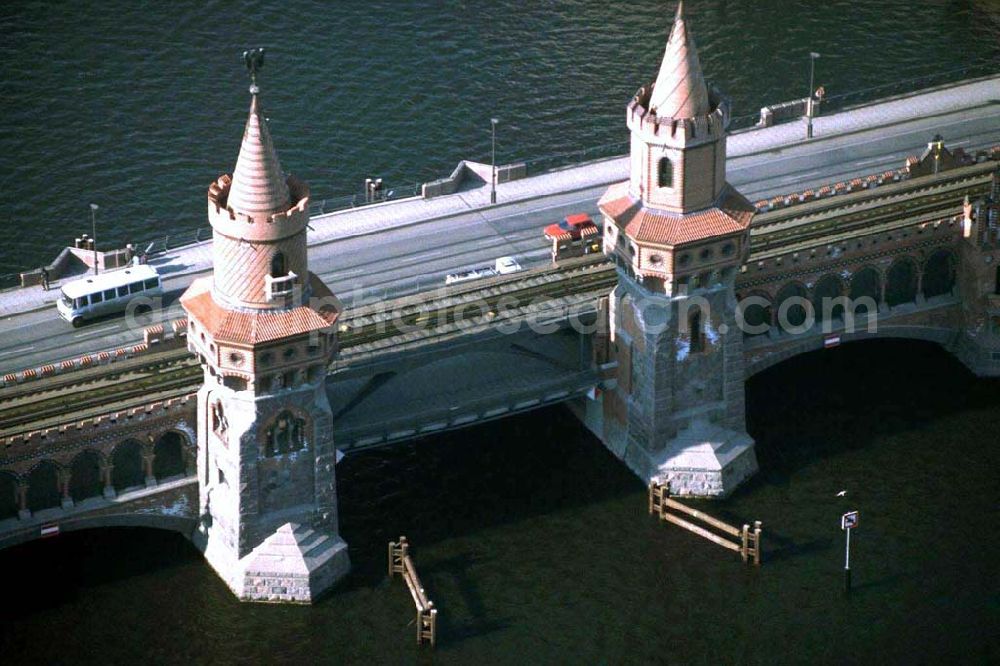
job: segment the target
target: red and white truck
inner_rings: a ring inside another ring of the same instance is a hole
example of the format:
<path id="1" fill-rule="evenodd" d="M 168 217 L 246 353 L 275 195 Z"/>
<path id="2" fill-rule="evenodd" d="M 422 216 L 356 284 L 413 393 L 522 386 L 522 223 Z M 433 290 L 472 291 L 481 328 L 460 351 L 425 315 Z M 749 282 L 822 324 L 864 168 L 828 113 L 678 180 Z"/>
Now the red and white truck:
<path id="1" fill-rule="evenodd" d="M 566 216 L 561 222 L 548 225 L 544 231 L 545 238 L 551 243 L 552 262 L 562 258 L 575 257 L 602 251 L 602 244 L 600 236 L 600 229 L 587 213 L 578 213 Z"/>

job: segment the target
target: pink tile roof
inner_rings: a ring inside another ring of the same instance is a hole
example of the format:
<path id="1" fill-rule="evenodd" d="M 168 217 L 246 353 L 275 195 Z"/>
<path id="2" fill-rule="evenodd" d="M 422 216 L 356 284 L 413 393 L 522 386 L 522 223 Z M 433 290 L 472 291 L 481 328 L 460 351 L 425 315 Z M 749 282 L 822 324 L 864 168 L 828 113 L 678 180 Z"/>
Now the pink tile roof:
<path id="1" fill-rule="evenodd" d="M 651 92 L 649 107 L 658 117 L 680 119 L 706 115 L 711 111 L 707 87 L 705 83 L 693 38 L 688 33 L 683 12 L 683 1 L 678 3 L 677 12 L 657 78 Z"/>
<path id="2" fill-rule="evenodd" d="M 628 182 L 612 185 L 599 202 L 599 208 L 607 215 L 613 218 L 619 226 L 624 227 L 627 236 L 637 241 L 672 247 L 713 237 L 735 234 L 747 229 L 755 212 L 754 206 L 737 191 L 727 184 L 715 207 L 684 214 L 675 214 L 643 206 L 641 201 L 630 196 L 628 192 Z"/>
<path id="3" fill-rule="evenodd" d="M 335 300 L 331 291 L 314 275 L 310 273 L 310 285 L 313 299 L 319 299 L 323 305 L 317 309 L 305 305 L 285 310 L 233 310 L 216 303 L 211 294 L 211 278 L 203 278 L 195 281 L 181 297 L 181 302 L 189 317 L 216 340 L 246 345 L 254 345 L 291 337 L 331 327 L 337 319 L 340 308 L 333 304 Z"/>
<path id="4" fill-rule="evenodd" d="M 253 94 L 248 118 L 228 197 L 227 205 L 235 211 L 253 216 L 286 211 L 291 206 L 288 186 L 262 112 L 258 94 Z"/>

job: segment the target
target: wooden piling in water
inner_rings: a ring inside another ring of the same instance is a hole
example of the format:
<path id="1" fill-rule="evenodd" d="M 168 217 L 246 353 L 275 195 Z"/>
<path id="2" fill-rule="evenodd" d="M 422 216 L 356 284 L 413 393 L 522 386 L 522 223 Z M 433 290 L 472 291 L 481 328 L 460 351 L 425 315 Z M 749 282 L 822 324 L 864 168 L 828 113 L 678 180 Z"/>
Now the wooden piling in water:
<path id="1" fill-rule="evenodd" d="M 739 553 L 742 561 L 748 563 L 752 561 L 755 566 L 759 566 L 761 562 L 761 521 L 754 521 L 752 532 L 748 523 L 738 528 L 690 507 L 669 497 L 669 486 L 651 482 L 649 486 L 648 501 L 648 510 L 650 514 L 658 514 L 661 520 L 672 523 L 723 547 Z M 740 541 L 732 540 L 712 532 L 698 524 L 669 512 L 669 509 L 681 513 L 729 536 L 736 537 Z"/>
<path id="2" fill-rule="evenodd" d="M 397 573 L 401 574 L 408 587 L 416 608 L 416 625 L 417 633 L 416 637 L 418 646 L 427 640 L 433 648 L 436 643 L 437 610 L 432 601 L 428 598 L 416 572 L 415 566 L 409 554 L 409 544 L 405 536 L 401 536 L 398 542 L 388 542 L 388 574 L 391 579 Z"/>

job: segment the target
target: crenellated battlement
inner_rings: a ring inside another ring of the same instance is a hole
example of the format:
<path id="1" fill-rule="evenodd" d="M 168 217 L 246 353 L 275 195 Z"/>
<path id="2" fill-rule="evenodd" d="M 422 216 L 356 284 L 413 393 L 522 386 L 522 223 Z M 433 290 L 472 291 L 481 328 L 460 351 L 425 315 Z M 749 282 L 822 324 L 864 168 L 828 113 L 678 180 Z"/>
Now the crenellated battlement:
<path id="1" fill-rule="evenodd" d="M 730 119 L 730 101 L 715 88 L 709 88 L 709 100 L 713 110 L 707 115 L 681 119 L 660 117 L 648 107 L 654 84 L 639 88 L 627 106 L 626 121 L 630 130 L 639 134 L 643 140 L 649 143 L 669 145 L 675 147 L 687 147 L 720 139 L 725 135 Z"/>
<path id="2" fill-rule="evenodd" d="M 208 191 L 208 214 L 210 223 L 214 229 L 227 236 L 255 241 L 278 240 L 301 232 L 308 222 L 309 212 L 310 191 L 308 185 L 291 175 L 286 180 L 292 204 L 286 211 L 256 216 L 236 211 L 227 204 L 232 185 L 232 176 L 226 173 L 210 184 Z"/>

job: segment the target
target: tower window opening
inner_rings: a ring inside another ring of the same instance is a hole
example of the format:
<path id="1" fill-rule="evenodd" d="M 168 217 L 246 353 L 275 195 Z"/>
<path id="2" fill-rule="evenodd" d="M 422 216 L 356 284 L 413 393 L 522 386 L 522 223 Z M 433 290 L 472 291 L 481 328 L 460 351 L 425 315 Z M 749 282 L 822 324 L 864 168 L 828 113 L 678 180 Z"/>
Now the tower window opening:
<path id="1" fill-rule="evenodd" d="M 283 253 L 279 251 L 274 254 L 271 260 L 271 269 L 270 273 L 271 277 L 276 278 L 284 277 L 288 274 L 285 257 Z"/>
<path id="2" fill-rule="evenodd" d="M 700 353 L 705 351 L 705 335 L 702 314 L 700 308 L 695 308 L 691 313 L 688 319 L 690 340 L 690 353 Z"/>
<path id="3" fill-rule="evenodd" d="M 669 158 L 663 157 L 659 159 L 658 168 L 658 183 L 659 187 L 664 187 L 669 188 L 673 187 L 673 165 Z"/>
<path id="4" fill-rule="evenodd" d="M 288 269 L 286 258 L 282 251 L 278 251 L 272 256 L 271 260 L 270 273 L 265 276 L 266 292 L 269 300 L 284 299 L 292 295 L 296 283 L 297 275 Z"/>
<path id="5" fill-rule="evenodd" d="M 224 435 L 228 427 L 228 421 L 225 414 L 221 400 L 215 400 L 211 406 L 211 416 L 212 428 L 215 433 L 220 435 Z"/>
<path id="6" fill-rule="evenodd" d="M 281 413 L 266 431 L 265 438 L 265 454 L 270 457 L 300 450 L 304 448 L 304 420 L 299 418 L 286 411 Z"/>
<path id="7" fill-rule="evenodd" d="M 246 379 L 242 377 L 227 375 L 223 375 L 223 385 L 226 387 L 236 391 L 245 391 L 248 387 L 248 383 Z"/>

